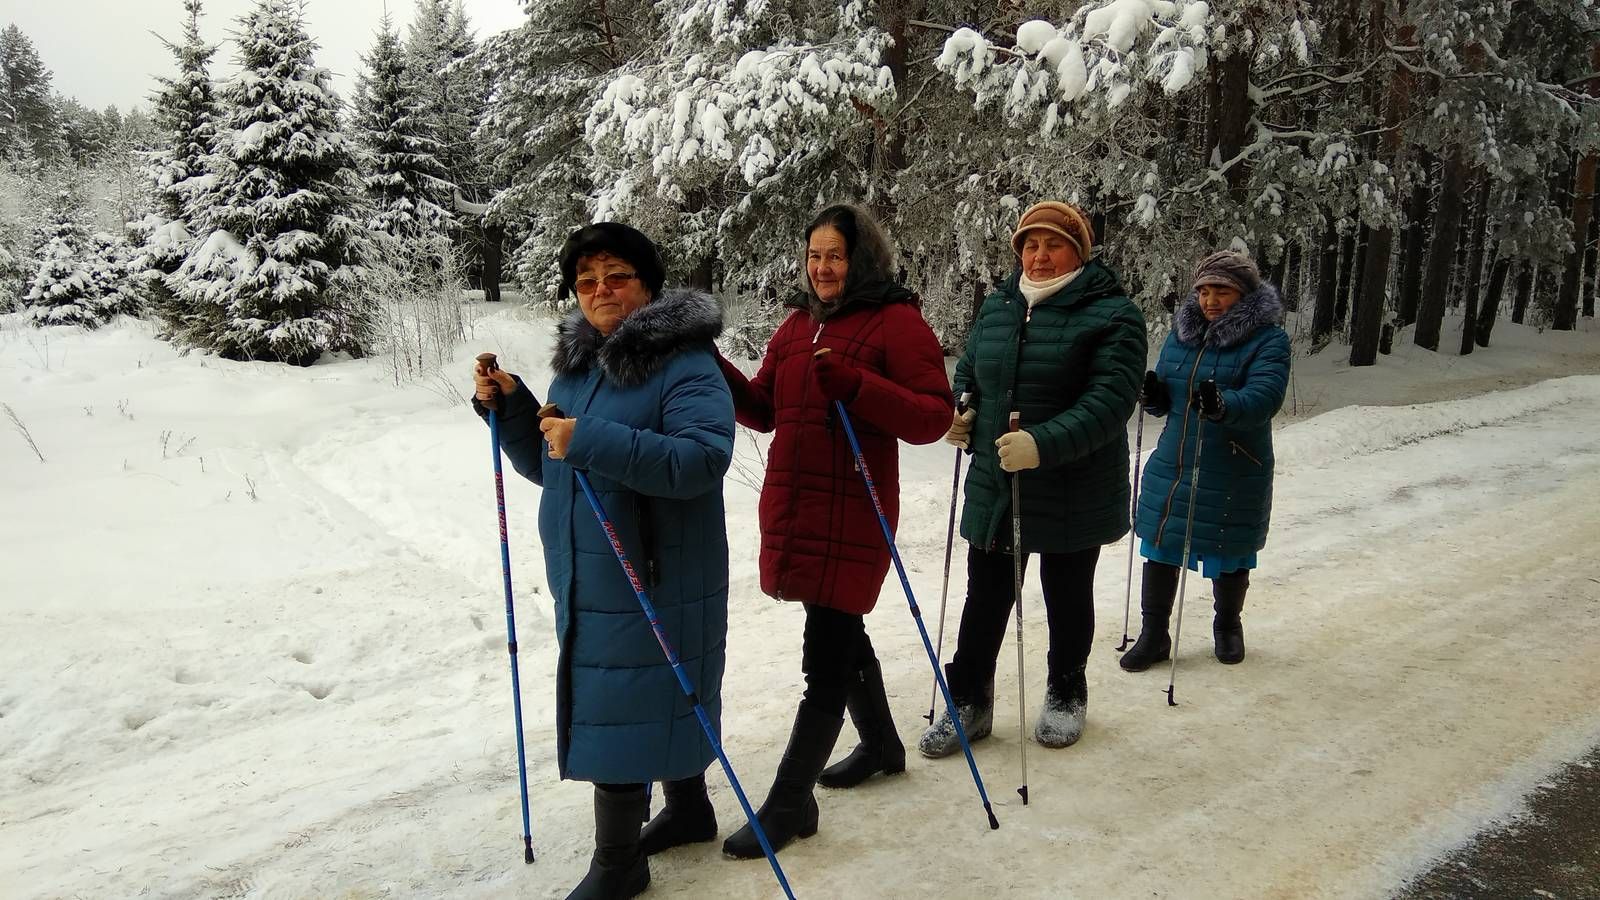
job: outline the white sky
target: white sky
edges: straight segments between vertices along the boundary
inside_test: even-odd
[[[0,0],[0,27],[14,23],[31,39],[52,76],[53,89],[98,110],[113,103],[125,111],[135,105],[148,107],[150,94],[157,88],[153,76],[174,74],[176,62],[153,32],[174,40],[181,38],[184,17],[182,0]],[[333,71],[335,89],[349,101],[362,54],[370,48],[377,25],[386,5],[403,35],[414,10],[414,0],[308,0],[307,29],[320,45],[316,63]],[[206,40],[223,43],[213,61],[214,78],[232,74],[235,48],[228,36],[237,28],[237,20],[254,5],[252,0],[204,0],[201,30]],[[480,38],[522,23],[527,15],[518,0],[463,0],[473,30]]]

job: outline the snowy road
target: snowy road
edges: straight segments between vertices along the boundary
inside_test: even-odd
[[[0,607],[6,623],[0,649],[0,895],[26,897],[563,896],[588,863],[589,788],[554,779],[548,684],[553,658],[531,530],[533,487],[512,488],[536,865],[521,864],[503,630],[481,428],[436,400],[377,392],[354,368],[316,367],[219,421],[188,396],[218,380],[195,361],[111,343],[89,345],[105,373],[7,365],[0,386],[52,458],[41,467],[19,440],[0,442],[7,516],[1,527]],[[976,753],[1003,827],[989,832],[962,760],[912,760],[907,775],[846,793],[820,791],[822,832],[781,855],[800,897],[1362,897],[1383,895],[1599,738],[1600,566],[1592,550],[1600,491],[1600,376],[1408,411],[1349,409],[1283,429],[1274,531],[1245,610],[1249,660],[1224,668],[1209,656],[1209,606],[1190,592],[1174,708],[1164,705],[1165,668],[1131,676],[1116,668],[1127,544],[1106,548],[1098,577],[1100,628],[1089,670],[1090,724],[1082,744],[1063,752],[1029,748],[1031,806],[1017,801],[1016,688],[1010,647],[1002,651],[995,734]],[[799,609],[759,599],[754,575],[754,492],[730,480],[730,531],[736,541],[725,743],[755,801],[769,784],[799,691]],[[936,617],[950,456],[932,447],[906,450],[903,548],[930,624]],[[928,666],[894,581],[870,621],[903,737],[914,742],[928,698]],[[765,864],[727,862],[710,843],[656,859],[654,897],[767,897],[778,893]],[[1029,700],[1042,697],[1045,623],[1036,593],[1029,605]],[[155,448],[161,430],[197,435],[205,461]],[[733,795],[715,773],[712,793],[726,834],[739,820]],[[126,392],[137,420],[111,407]],[[278,379],[269,366],[239,377]]]

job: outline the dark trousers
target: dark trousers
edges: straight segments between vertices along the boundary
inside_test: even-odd
[[[970,699],[994,679],[998,655],[1010,623],[1014,599],[1014,556],[1002,551],[988,551],[969,545],[967,600],[961,618],[956,651],[948,672],[951,693]],[[1046,608],[1049,634],[1048,677],[1058,685],[1067,676],[1086,665],[1094,633],[1093,583],[1100,547],[1073,552],[1040,554],[1040,577]]]
[[[874,650],[865,630],[863,616],[805,603],[806,618],[803,641],[802,669],[806,684],[803,702],[818,712],[842,718],[850,688],[858,679],[858,673],[863,665],[875,658]]]

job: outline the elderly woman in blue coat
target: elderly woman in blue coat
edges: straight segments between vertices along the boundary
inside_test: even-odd
[[[549,398],[567,417],[538,418],[540,403],[517,375],[475,368],[476,406],[498,394],[502,449],[518,472],[543,487],[538,518],[560,649],[556,675],[557,755],[561,778],[594,782],[596,846],[588,873],[569,898],[630,898],[649,885],[648,853],[716,837],[716,824],[703,773],[715,756],[575,478],[585,471],[633,562],[644,576],[659,617],[714,724],[719,718],[727,619],[728,555],[722,486],[734,442],[734,408],[711,343],[723,326],[718,305],[705,293],[663,289],[664,267],[654,244],[640,232],[618,223],[596,223],[572,233],[561,254],[563,287],[576,293],[580,308],[558,327]],[[665,809],[640,832],[648,807],[646,782],[664,781]]]
[[[1140,401],[1145,413],[1167,419],[1157,447],[1145,469],[1135,526],[1144,559],[1141,633],[1135,645],[1119,660],[1125,671],[1142,671],[1170,656],[1169,620],[1182,564],[1212,580],[1214,603],[1214,651],[1219,662],[1240,663],[1245,655],[1241,615],[1250,575],[1267,537],[1272,497],[1273,465],[1271,421],[1283,403],[1290,361],[1290,342],[1281,324],[1282,306],[1277,289],[1263,280],[1255,264],[1243,254],[1223,251],[1203,259],[1193,281],[1194,291],[1179,308],[1154,370],[1147,373]],[[1192,515],[1193,534],[1188,559],[1184,559],[1185,533]],[[1189,506],[1191,482],[1199,477],[1194,509]]]

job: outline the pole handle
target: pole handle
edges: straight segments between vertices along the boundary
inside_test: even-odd
[[[479,368],[486,374],[493,373],[499,371],[496,353],[485,352],[478,355],[476,359]],[[493,389],[491,397],[486,401],[481,401],[484,407],[491,410],[498,410],[500,405],[501,392],[497,383]]]
[[[550,418],[568,418],[563,410],[554,402],[543,404],[536,415],[541,419]]]
[[[957,400],[957,414],[965,414],[968,410],[971,403],[972,395],[972,391],[966,391],[961,394]]]
[[[1009,413],[1008,424],[1008,432],[1017,432],[1021,430],[1020,419],[1020,411],[1013,410]]]

